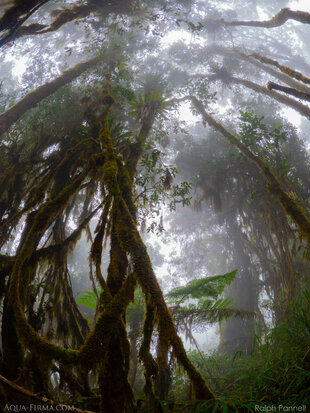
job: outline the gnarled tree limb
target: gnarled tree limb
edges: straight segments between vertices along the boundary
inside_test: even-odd
[[[215,21],[217,23],[226,26],[248,26],[252,27],[273,28],[278,27],[283,25],[289,20],[294,20],[306,24],[310,24],[310,13],[301,11],[295,11],[288,8],[283,8],[273,17],[269,20],[261,21],[244,21],[240,20],[232,21],[226,21],[223,19]]]

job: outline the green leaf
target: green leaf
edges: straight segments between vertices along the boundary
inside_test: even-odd
[[[77,300],[77,304],[82,305],[84,305],[89,308],[93,310],[95,310],[97,306],[97,298],[96,294],[92,291],[86,291],[86,292],[80,295]],[[100,293],[100,291],[98,288],[98,292]]]
[[[228,285],[234,280],[238,270],[233,271],[225,274],[202,278],[197,280],[193,280],[189,282],[183,287],[179,287],[172,290],[167,294],[167,297],[176,300],[181,298],[183,301],[190,298],[194,299],[196,298],[211,297],[215,299],[222,293],[226,285]]]

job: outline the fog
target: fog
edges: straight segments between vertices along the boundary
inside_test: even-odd
[[[9,403],[27,405],[38,395],[40,403],[61,403],[100,413],[225,411],[227,407],[250,412],[257,404],[299,406],[309,402],[309,380],[310,296],[309,292],[310,192],[309,124],[310,114],[310,48],[309,41],[310,5],[308,1],[187,0],[173,1],[32,0],[27,3],[0,0],[0,289],[1,316],[0,409]]]

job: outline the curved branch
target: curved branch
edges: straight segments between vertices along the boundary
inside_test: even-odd
[[[84,72],[99,63],[100,59],[99,57],[95,57],[87,61],[77,64],[76,66],[63,72],[63,74],[52,81],[41,86],[26,95],[15,104],[0,115],[0,135],[7,131],[16,121],[30,109],[34,108],[41,101],[54,93],[63,86],[69,83]]]
[[[248,26],[252,27],[273,28],[278,27],[283,25],[289,20],[294,20],[306,24],[310,24],[310,13],[301,11],[295,11],[288,8],[283,8],[273,17],[269,20],[263,21],[244,21],[238,20],[229,22],[222,19],[217,21],[216,22],[222,25],[227,26]]]

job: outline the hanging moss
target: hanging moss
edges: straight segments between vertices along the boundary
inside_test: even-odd
[[[35,351],[63,361],[66,363],[76,363],[76,351],[62,348],[51,343],[44,338],[40,337],[34,329],[29,324],[25,316],[22,303],[20,297],[20,288],[22,276],[24,272],[26,263],[33,253],[41,236],[54,218],[66,205],[69,199],[79,187],[81,183],[85,178],[90,168],[86,169],[66,187],[53,199],[48,201],[40,207],[38,211],[33,215],[33,219],[31,225],[19,254],[19,256],[14,265],[11,277],[9,289],[9,302],[14,309],[14,313],[18,335],[21,341]]]

